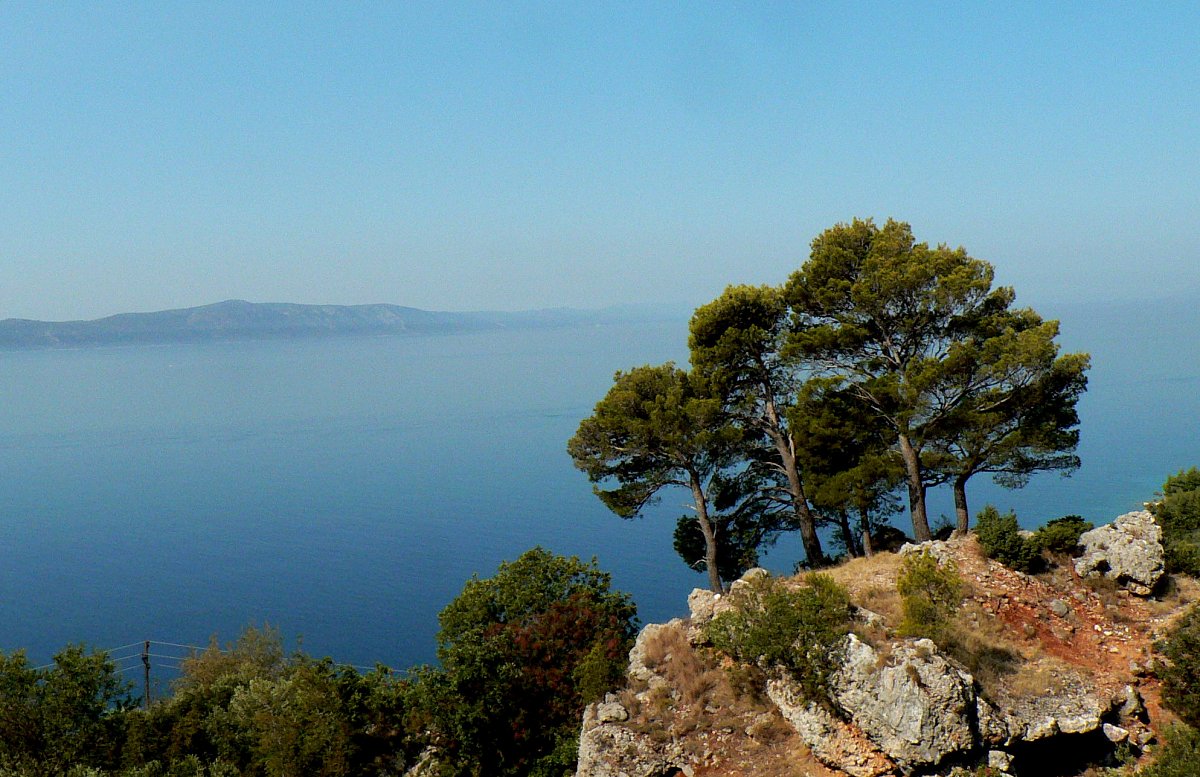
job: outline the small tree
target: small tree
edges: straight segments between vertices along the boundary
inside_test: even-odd
[[[554,767],[560,773],[574,768],[572,747],[584,706],[610,688],[622,670],[636,630],[636,608],[627,595],[610,590],[610,576],[591,564],[535,548],[511,563],[502,564],[495,577],[469,580],[459,596],[439,614],[438,654],[442,670],[427,670],[421,678],[424,706],[448,767],[456,774],[525,775]]]
[[[993,505],[986,505],[976,518],[975,532],[986,555],[1012,569],[1024,572],[1034,571],[1040,557],[1038,548],[1034,542],[1021,535],[1016,515],[1011,511],[1002,515]]]
[[[964,591],[964,584],[953,562],[940,563],[934,556],[926,552],[905,556],[897,582],[897,590],[902,599],[903,619],[899,630],[906,636],[930,638],[937,641],[943,638],[948,624],[961,604]]]
[[[829,678],[838,666],[851,618],[850,600],[847,592],[828,575],[814,574],[808,576],[803,586],[793,588],[775,578],[762,575],[734,594],[734,607],[720,614],[708,624],[706,632],[714,646],[742,662],[786,668],[808,699],[825,702],[829,699]]]
[[[1094,525],[1077,515],[1069,515],[1050,520],[1036,531],[1033,538],[1033,544],[1037,549],[1051,553],[1074,555],[1078,552],[1081,535],[1085,532],[1093,529]]]
[[[626,373],[618,372],[607,395],[596,406],[592,416],[582,421],[567,447],[576,467],[586,473],[602,503],[623,518],[637,517],[668,486],[687,488],[693,497],[694,518],[705,542],[704,560],[713,592],[723,591],[720,574],[717,528],[711,515],[709,485],[734,459],[734,453],[742,435],[723,412],[721,400],[713,394],[709,383],[669,364],[638,367]]]

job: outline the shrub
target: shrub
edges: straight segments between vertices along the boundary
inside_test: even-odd
[[[31,667],[22,651],[6,655],[0,651],[0,774],[12,770],[19,774],[26,770],[31,774],[65,774],[70,766],[106,768],[114,761],[119,745],[119,717],[114,714],[130,704],[128,683],[122,679],[114,663],[105,652],[86,652],[83,646],[69,646],[54,656],[54,663],[49,667]]]
[[[1138,777],[1194,777],[1200,773],[1200,731],[1187,726],[1179,725],[1170,728],[1166,733],[1164,745],[1157,755],[1153,764],[1138,772]]]
[[[1162,697],[1165,704],[1178,714],[1181,719],[1192,726],[1200,726],[1200,605],[1193,605],[1172,628],[1164,640],[1156,645],[1157,650],[1167,659],[1168,665],[1159,672],[1162,682]]]
[[[1163,531],[1163,540],[1166,570],[1171,573],[1179,573],[1200,577],[1200,470],[1193,468],[1169,477],[1163,487],[1163,500],[1149,507]]]
[[[837,667],[851,619],[850,601],[847,592],[828,575],[811,574],[803,587],[791,588],[777,579],[765,575],[752,581],[732,594],[735,606],[712,620],[707,627],[707,636],[718,649],[745,663],[782,667],[791,674],[807,698],[817,701],[828,700],[828,682],[831,671]]]
[[[560,774],[573,768],[570,744],[576,735],[585,702],[603,695],[622,670],[636,630],[636,608],[627,595],[610,589],[610,576],[591,563],[555,555],[536,547],[512,562],[502,564],[493,578],[468,580],[462,592],[439,615],[438,654],[442,668],[423,672],[418,679],[420,704],[437,736],[445,767],[456,773],[470,773],[471,765],[488,764],[488,775],[534,774],[555,770]]]
[[[964,586],[953,561],[941,565],[933,555],[923,553],[908,555],[904,560],[897,581],[897,589],[902,598],[903,618],[899,631],[905,636],[926,637],[936,641],[943,636],[946,628],[962,601]]]
[[[1069,515],[1051,520],[1035,532],[1033,539],[1033,544],[1038,550],[1061,554],[1074,555],[1079,552],[1079,542],[1082,534],[1094,528],[1093,524],[1076,515]]]
[[[1035,569],[1040,559],[1038,548],[1034,543],[1021,535],[1016,516],[1012,511],[1002,515],[993,505],[988,505],[977,515],[975,530],[981,545],[988,556],[1012,569],[1028,573]]]

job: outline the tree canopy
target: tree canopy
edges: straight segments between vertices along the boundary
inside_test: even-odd
[[[795,528],[799,530],[809,564],[823,564],[824,555],[817,531],[817,519],[812,513],[805,490],[804,477],[796,458],[797,441],[789,422],[789,408],[794,404],[799,380],[797,365],[787,358],[781,346],[787,331],[788,307],[779,289],[766,286],[730,286],[720,297],[696,310],[689,325],[689,344],[693,369],[707,379],[727,412],[741,428],[747,430],[746,441],[765,440],[765,445],[743,449],[743,459],[759,469],[760,483],[765,497],[790,509]]]
[[[493,775],[560,774],[574,767],[579,721],[585,704],[603,696],[617,681],[636,632],[636,608],[627,595],[610,590],[610,576],[591,563],[555,555],[536,547],[512,562],[503,564],[492,578],[468,580],[463,590],[439,615],[438,654],[442,669],[429,671],[424,678],[425,708],[440,739],[439,747],[458,774]]]
[[[813,241],[810,259],[789,279],[784,291],[792,309],[792,331],[787,348],[816,374],[839,377],[858,400],[891,428],[895,447],[903,462],[914,534],[919,541],[931,538],[925,501],[927,488],[950,477],[962,488],[970,476],[984,470],[1009,475],[1008,485],[1019,485],[1031,471],[1077,467],[1074,404],[1083,389],[1086,355],[1057,356],[1057,322],[1044,322],[1032,311],[1010,309],[1016,295],[1007,287],[993,288],[992,265],[968,255],[964,249],[916,242],[909,225],[889,219],[881,228],[868,219],[832,226]],[[961,491],[960,528],[965,529],[965,491]]]
[[[696,523],[679,523],[674,542],[682,557],[697,560],[701,546],[714,590],[781,530],[798,530],[809,566],[826,563],[818,527],[835,525],[848,554],[869,553],[871,530],[897,509],[896,490],[906,490],[915,539],[930,540],[926,490],[948,484],[954,492],[958,531],[970,528],[966,488],[971,477],[984,472],[1006,487],[1021,487],[1040,470],[1068,474],[1079,466],[1077,402],[1086,388],[1087,354],[1059,354],[1058,323],[1016,306],[1012,288],[993,286],[993,266],[960,248],[917,242],[908,224],[857,219],[829,228],[813,240],[809,257],[781,287],[734,285],[695,311],[689,323],[690,373],[668,365],[618,373],[613,387],[568,445],[572,456],[593,482],[600,498],[619,515],[634,516],[667,484],[693,490]],[[738,507],[710,509],[717,493],[738,494]]]
[[[712,590],[721,592],[717,527],[710,514],[709,484],[732,462],[742,432],[729,423],[719,398],[712,392],[710,383],[668,363],[657,366],[645,366],[615,374],[613,387],[595,407],[593,415],[583,420],[567,447],[576,467],[585,472],[602,502],[617,515],[628,518],[636,516],[668,485],[688,489],[693,499],[694,518],[705,540],[705,563]]]

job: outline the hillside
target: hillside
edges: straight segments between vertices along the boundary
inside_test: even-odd
[[[698,589],[689,597],[690,617],[645,627],[632,653],[625,688],[586,711],[581,739],[579,777],[680,773],[698,777],[880,777],[897,774],[975,774],[1050,777],[1102,774],[1098,767],[1153,753],[1165,726],[1175,719],[1162,705],[1154,671],[1154,644],[1200,591],[1194,579],[1174,578],[1153,597],[1138,597],[1108,577],[1082,579],[1069,558],[1037,576],[1017,572],[985,557],[973,536],[852,561],[828,572],[850,595],[856,619],[840,669],[834,670],[830,702],[813,703],[784,671],[738,663],[714,649],[704,626],[720,613],[754,600],[765,573],[753,569],[723,598]],[[925,551],[956,567],[966,593],[943,642],[901,637],[901,600],[896,587],[905,556]],[[783,586],[804,587],[804,576],[782,580]]]
[[[237,299],[203,306],[144,313],[124,313],[94,320],[57,322],[16,319],[0,320],[0,349],[24,349],[183,342],[228,341],[250,339],[380,335],[444,334],[511,329],[541,328],[631,320],[647,320],[666,315],[652,309],[633,306],[600,310],[550,309],[516,312],[438,312],[387,304],[355,305],[315,305],[280,303],[252,303]]]

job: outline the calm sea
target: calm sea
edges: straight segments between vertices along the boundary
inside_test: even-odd
[[[686,594],[704,579],[684,566],[670,548],[673,523],[687,499],[671,493],[653,518],[624,522],[603,509],[564,452],[565,441],[608,388],[615,369],[685,357],[686,323],[679,322],[448,336],[257,342],[0,353],[0,650],[23,648],[39,663],[70,641],[108,648],[149,639],[185,645],[232,639],[245,625],[269,622],[308,652],[351,664],[404,666],[433,659],[437,613],[474,573],[484,576],[533,545],[597,560],[637,602],[644,622],[684,615]],[[1066,346],[1094,353],[1091,389],[1082,404],[1084,468],[1070,479],[1041,475],[1024,491],[1009,492],[978,479],[971,492],[974,510],[988,501],[1017,510],[1026,526],[1070,512],[1103,522],[1151,497],[1167,473],[1199,462],[1200,375],[1194,307],[1061,308]],[[788,572],[799,555],[797,542],[785,539],[768,557],[767,566]],[[952,513],[949,496],[934,495],[932,514]]]

